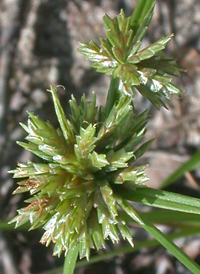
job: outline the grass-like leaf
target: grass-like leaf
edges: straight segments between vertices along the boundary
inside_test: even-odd
[[[126,213],[142,227],[148,232],[162,245],[170,252],[184,265],[194,274],[199,274],[200,272],[200,266],[190,258],[179,248],[166,236],[159,230],[153,225],[146,220],[145,219],[143,220],[138,213],[129,203],[125,201],[120,200],[118,201],[120,205]]]
[[[115,189],[117,192],[120,191],[120,195],[125,199],[133,201],[138,202],[151,206],[170,210],[184,212],[194,214],[200,214],[200,199],[195,198],[183,195],[170,192],[166,191],[158,190],[145,187],[137,188],[135,190],[125,189],[122,192],[119,187],[116,186]]]
[[[186,162],[172,174],[162,183],[161,188],[164,188],[171,184],[183,176],[184,176],[185,172],[194,170],[199,167],[200,167],[200,152],[198,151]]]

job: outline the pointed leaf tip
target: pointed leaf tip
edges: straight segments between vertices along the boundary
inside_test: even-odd
[[[58,121],[62,130],[63,134],[64,137],[66,141],[70,139],[71,142],[73,142],[70,130],[68,124],[68,122],[63,109],[58,98],[56,93],[56,89],[51,86],[50,85],[50,90],[48,90],[52,95],[54,106]]]

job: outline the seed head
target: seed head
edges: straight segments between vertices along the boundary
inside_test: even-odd
[[[17,142],[23,148],[30,151],[42,159],[43,163],[34,163],[29,161],[25,164],[20,162],[17,168],[10,172],[14,173],[14,178],[22,179],[14,193],[30,192],[31,198],[25,201],[28,205],[18,211],[18,215],[10,222],[15,222],[17,228],[27,222],[31,224],[31,230],[41,226],[45,231],[40,242],[48,246],[51,242],[55,243],[53,254],[60,256],[63,251],[67,252],[79,242],[79,252],[80,258],[85,257],[89,259],[91,248],[99,249],[105,246],[105,240],[109,239],[114,243],[119,242],[119,233],[133,246],[131,234],[124,220],[120,215],[121,210],[118,201],[115,191],[115,186],[120,184],[122,193],[124,188],[132,189],[138,186],[143,186],[147,179],[145,172],[145,166],[135,166],[135,160],[146,150],[147,145],[136,148],[144,137],[147,112],[143,112],[139,116],[135,116],[130,97],[121,96],[119,100],[113,107],[110,113],[106,118],[106,112],[103,107],[97,108],[95,94],[93,93],[90,102],[82,95],[80,107],[73,96],[69,102],[71,111],[70,118],[67,119],[59,101],[55,90],[51,88],[51,92],[60,128],[55,129],[49,121],[45,122],[30,112],[27,126],[20,124],[28,134],[26,139],[29,143]]]

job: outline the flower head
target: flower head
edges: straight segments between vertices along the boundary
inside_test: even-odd
[[[32,229],[42,226],[45,231],[41,239],[41,243],[48,245],[52,242],[55,243],[54,254],[60,256],[63,250],[67,253],[70,248],[79,243],[79,252],[80,258],[84,257],[89,258],[91,248],[99,249],[105,246],[105,240],[109,239],[114,243],[119,241],[119,233],[133,245],[132,237],[120,213],[118,200],[115,194],[115,185],[121,185],[121,191],[125,188],[133,188],[144,185],[147,178],[144,171],[145,166],[135,166],[134,162],[147,148],[150,142],[146,143],[137,149],[136,148],[144,137],[147,112],[143,112],[139,116],[135,116],[130,97],[121,96],[119,100],[112,108],[108,115],[103,107],[97,109],[95,93],[88,102],[83,94],[80,107],[73,96],[69,102],[71,111],[70,119],[67,119],[61,106],[55,90],[51,88],[56,113],[61,128],[55,129],[49,121],[45,122],[33,114],[29,113],[28,125],[21,125],[28,134],[26,138],[29,143],[17,142],[20,146],[30,151],[42,159],[43,163],[34,163],[29,161],[25,164],[20,162],[17,169],[13,170],[14,178],[22,179],[14,193],[30,192],[31,197],[25,202],[29,205],[17,211],[18,215],[11,221],[16,223],[17,227],[29,221]]]
[[[97,69],[97,71],[109,75],[120,78],[120,90],[127,95],[134,95],[134,89],[136,89],[156,107],[159,108],[162,106],[166,107],[162,99],[163,96],[169,99],[171,94],[181,94],[181,90],[171,83],[171,76],[179,76],[181,70],[183,71],[176,63],[174,59],[168,57],[162,52],[173,35],[169,35],[158,40],[149,46],[141,50],[140,49],[142,41],[152,17],[154,5],[154,3],[144,17],[141,14],[138,20],[137,16],[137,12],[132,14],[132,16],[127,18],[121,9],[121,13],[112,19],[106,14],[103,19],[107,30],[107,39],[100,38],[101,45],[99,46],[93,41],[87,44],[81,42],[80,45],[79,51],[85,55],[87,59],[91,62],[91,66]]]

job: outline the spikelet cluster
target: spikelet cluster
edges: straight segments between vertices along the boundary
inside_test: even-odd
[[[17,142],[20,146],[36,155],[44,161],[40,163],[34,163],[30,161],[26,163],[19,163],[17,168],[10,172],[14,173],[14,178],[20,179],[15,193],[30,192],[31,197],[26,202],[27,206],[18,210],[18,215],[11,221],[16,223],[16,228],[30,221],[31,229],[43,227],[44,233],[40,242],[48,246],[52,241],[55,245],[53,254],[60,256],[63,250],[66,254],[75,245],[79,244],[79,252],[80,258],[85,257],[89,259],[91,248],[99,249],[105,247],[105,242],[108,238],[114,243],[118,242],[121,236],[133,245],[131,234],[124,220],[120,215],[120,207],[115,190],[116,185],[121,186],[121,192],[125,188],[143,187],[147,179],[145,172],[145,166],[135,166],[135,161],[147,148],[151,142],[138,146],[144,137],[147,114],[146,110],[137,117],[134,113],[130,97],[121,96],[119,100],[112,108],[108,115],[103,107],[97,108],[95,93],[88,102],[83,94],[80,105],[78,105],[74,97],[69,101],[71,112],[70,118],[67,119],[59,101],[55,90],[51,88],[51,92],[60,128],[55,129],[49,121],[45,122],[31,113],[29,113],[28,125],[20,124],[27,133],[26,142]]]
[[[99,46],[93,40],[88,44],[81,42],[79,50],[91,62],[91,66],[99,72],[114,76],[119,78],[121,82],[119,88],[125,95],[133,96],[136,89],[154,105],[158,109],[162,106],[167,108],[163,100],[163,97],[169,99],[171,94],[181,94],[182,92],[178,87],[171,83],[172,79],[171,76],[179,76],[182,69],[177,65],[175,60],[166,56],[163,51],[173,35],[169,35],[158,40],[149,46],[140,50],[142,41],[152,17],[154,4],[142,21],[135,20],[134,14],[130,17],[126,17],[123,11],[118,15],[112,19],[106,14],[103,19],[107,30],[107,39],[100,38],[101,45]]]

